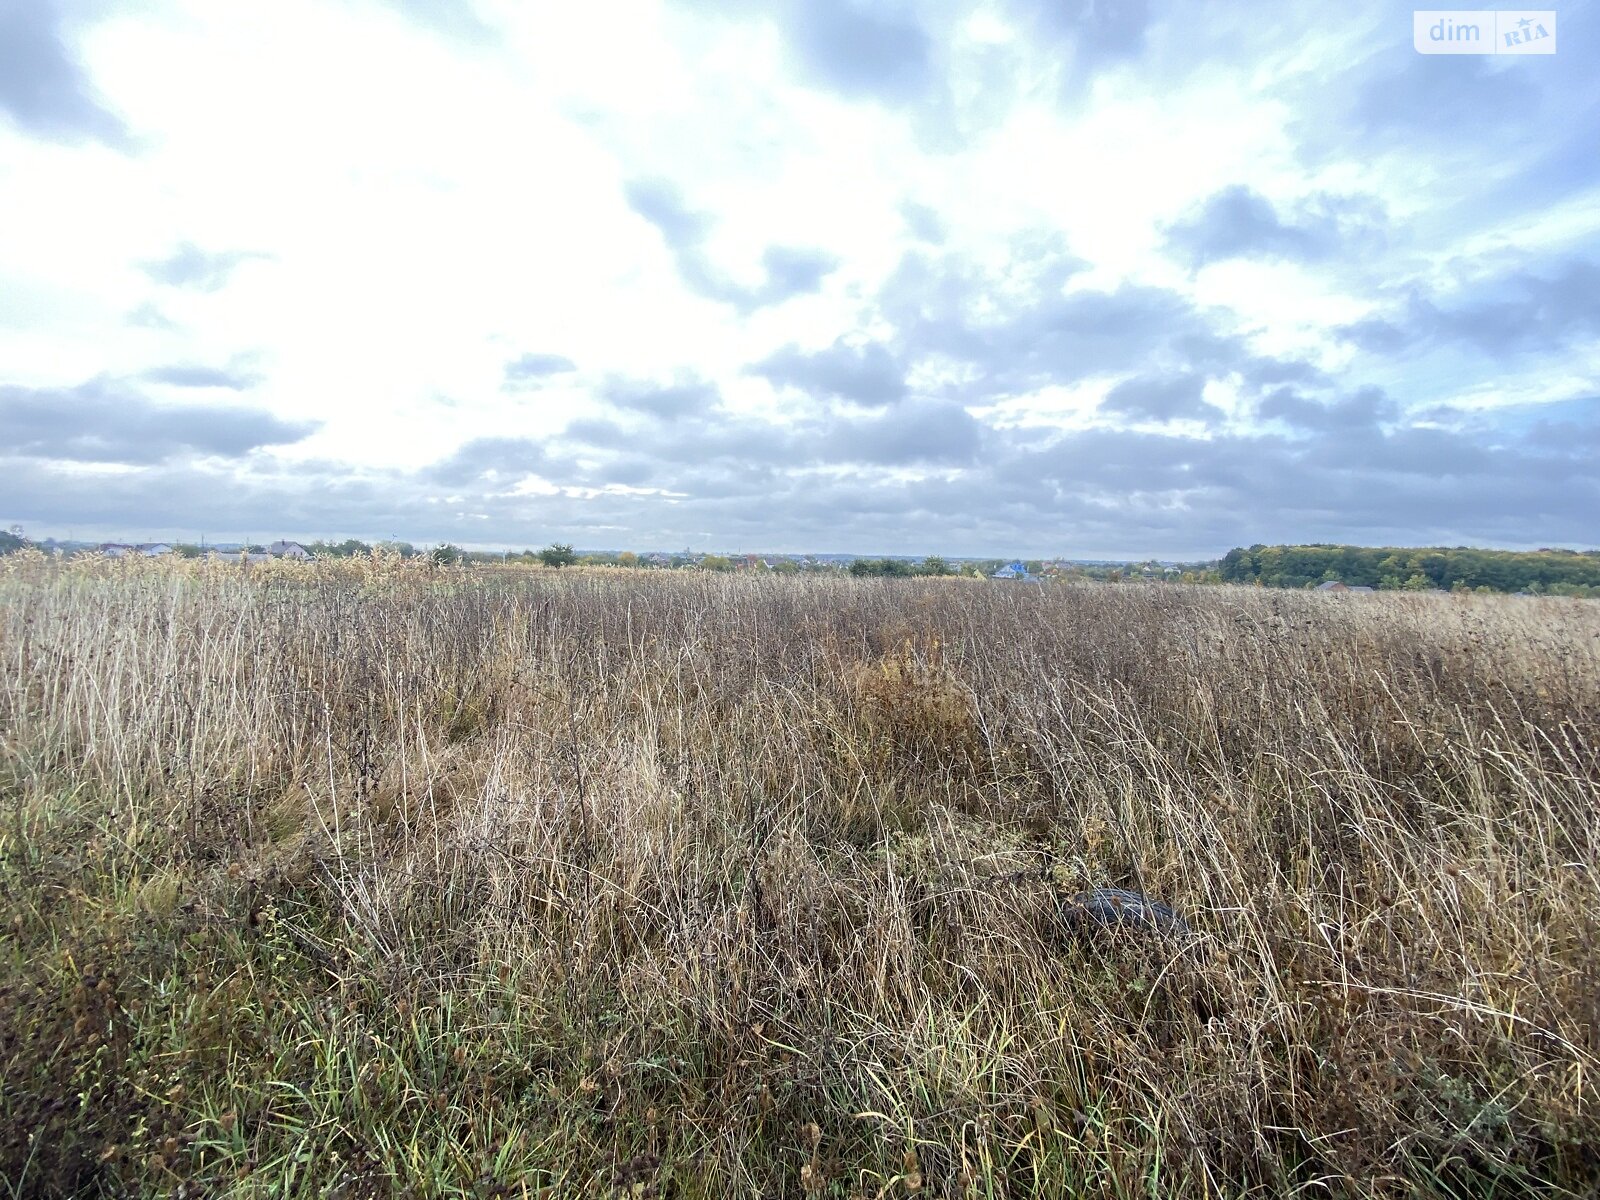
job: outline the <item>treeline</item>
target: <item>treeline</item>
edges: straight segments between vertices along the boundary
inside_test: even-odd
[[[318,541],[306,543],[306,549],[318,558],[363,557],[370,555],[375,548],[398,554],[404,558],[411,558],[428,551],[419,549],[408,541],[393,540],[369,543],[353,537],[340,542]]]
[[[957,570],[940,556],[930,556],[919,562],[895,558],[872,559],[859,557],[850,563],[848,570],[853,577],[894,577],[939,576],[956,574]]]
[[[1221,560],[1222,581],[1299,589],[1331,581],[1386,590],[1431,590],[1544,593],[1587,596],[1600,595],[1600,552],[1551,549],[1526,552],[1464,548],[1377,548],[1339,545],[1255,546],[1233,549]]]
[[[444,542],[429,548],[419,548],[407,541],[382,541],[371,544],[352,537],[341,542],[315,541],[307,544],[306,549],[317,558],[363,557],[371,554],[375,549],[398,554],[403,558],[425,557],[442,566],[466,562],[540,562],[549,566],[565,566],[579,562],[579,557],[570,545],[554,544],[537,551],[533,550],[500,552],[468,551],[452,543]]]

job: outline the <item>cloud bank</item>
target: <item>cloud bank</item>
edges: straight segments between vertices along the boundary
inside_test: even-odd
[[[620,23],[598,10],[384,0],[292,7],[268,30],[228,10],[157,0],[122,13],[94,3],[0,3],[0,220],[30,236],[0,241],[0,516],[43,532],[401,536],[472,544],[920,553],[1203,557],[1258,540],[1593,546],[1600,496],[1600,161],[1583,132],[1600,120],[1600,15],[1592,4],[1562,10],[1560,55],[1517,59],[1416,56],[1407,14],[1376,2],[1324,8],[1003,0],[987,7],[832,0],[751,5],[657,0]]]

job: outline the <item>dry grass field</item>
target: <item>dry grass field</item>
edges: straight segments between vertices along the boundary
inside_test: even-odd
[[[1579,601],[1414,595],[1336,596],[1228,588],[760,578],[600,570],[432,569],[385,560],[353,564],[54,563],[21,553],[0,565],[0,1196],[1196,1197],[1593,1195],[1600,1184],[1600,605]],[[1192,940],[1070,927],[1063,898],[1100,884],[1138,889],[1172,905],[1195,930]]]

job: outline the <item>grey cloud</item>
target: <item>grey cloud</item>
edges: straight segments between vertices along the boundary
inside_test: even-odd
[[[841,339],[824,350],[807,352],[792,343],[751,367],[750,371],[777,385],[795,387],[817,396],[829,396],[868,405],[894,404],[907,394],[904,368],[884,346],[874,341],[854,347]]]
[[[1323,383],[1325,374],[1309,361],[1256,354],[1233,325],[1231,312],[1199,309],[1179,292],[1129,283],[1111,289],[1069,288],[1086,264],[1068,250],[1057,233],[1040,232],[1015,238],[1004,261],[984,265],[957,254],[916,249],[908,253],[877,295],[881,315],[895,326],[907,362],[950,367],[938,393],[972,403],[1030,392],[1045,386],[1126,374],[1135,363],[1144,375],[1158,376],[1193,375],[1209,379],[1238,378],[1249,393],[1281,383]]]
[[[708,404],[716,392],[684,388],[680,420],[633,434],[611,420],[587,418],[571,422],[560,437],[579,455],[606,459],[590,482],[642,482],[647,479],[667,487],[699,489],[709,474],[781,473],[814,466],[859,463],[888,465],[972,463],[983,441],[983,426],[957,403],[921,399],[871,414],[813,414],[781,424],[728,412],[713,412]],[[625,463],[630,474],[625,480],[615,474],[616,465]],[[661,391],[638,393],[653,405]]]
[[[1252,360],[1236,335],[1218,326],[1225,316],[1198,310],[1185,298],[1169,289],[1129,284],[1110,289],[1064,290],[1085,265],[1062,245],[1057,234],[1018,238],[1005,262],[986,267],[952,254],[909,253],[878,294],[882,315],[895,324],[912,359],[952,360],[964,369],[968,380],[956,390],[963,399],[1016,394],[1043,386],[1122,372],[1136,362],[1154,371],[1201,370],[1224,374]]]
[[[837,258],[819,249],[778,245],[768,246],[762,255],[763,282],[747,286],[729,277],[713,263],[704,245],[716,223],[707,215],[690,208],[677,187],[666,180],[642,179],[627,183],[624,194],[631,209],[661,232],[681,280],[695,294],[749,312],[818,291],[824,279],[840,265]]]
[[[543,445],[526,438],[488,437],[470,440],[451,455],[427,468],[425,477],[440,484],[458,486],[476,482],[503,483],[540,471],[549,460]]]
[[[1304,262],[1326,258],[1357,240],[1371,241],[1380,219],[1373,202],[1345,197],[1320,196],[1312,198],[1286,217],[1263,196],[1244,185],[1233,185],[1208,197],[1194,212],[1167,227],[1167,244],[1196,267],[1230,258],[1251,257],[1280,258]]]
[[[647,457],[636,455],[616,457],[606,464],[604,474],[606,483],[637,487],[647,485],[657,476],[658,466]]]
[[[921,97],[930,84],[933,45],[927,33],[908,15],[896,14],[893,5],[852,0],[792,0],[785,10],[786,45],[810,78],[846,96],[873,98],[898,103]]]
[[[1110,389],[1102,404],[1104,410],[1136,418],[1162,421],[1185,418],[1207,420],[1219,418],[1222,412],[1201,398],[1206,379],[1194,373],[1181,373],[1168,376],[1145,375],[1124,380]]]
[[[458,534],[459,526],[447,530],[438,505],[427,503],[414,480],[386,474],[373,478],[358,477],[344,463],[299,463],[280,473],[219,470],[208,464],[184,461],[149,466],[136,471],[96,476],[88,487],[81,473],[36,460],[18,459],[0,471],[0,511],[13,512],[37,527],[46,522],[95,527],[140,538],[148,531],[185,531],[197,539],[203,530],[211,537],[279,535],[312,537],[325,532],[376,539],[398,535],[425,543]]]
[[[1569,259],[1543,274],[1521,269],[1472,286],[1460,300],[1447,304],[1413,289],[1399,312],[1372,317],[1340,328],[1341,335],[1363,349],[1382,354],[1398,353],[1413,347],[1460,343],[1494,357],[1561,347],[1577,339],[1600,335],[1600,266],[1585,259]]]
[[[1012,0],[1013,10],[1056,31],[1070,36],[1096,58],[1124,57],[1133,55],[1142,48],[1150,19],[1149,0]]]
[[[563,439],[598,448],[607,449],[631,445],[638,439],[616,422],[608,419],[587,418],[570,422],[563,432]]]
[[[1413,152],[1422,143],[1458,149],[1523,130],[1540,112],[1540,91],[1530,72],[1508,69],[1492,56],[1418,55],[1409,47],[1395,47],[1385,61],[1394,64],[1388,69],[1365,77],[1359,84],[1349,122],[1336,125],[1370,144],[1400,145]],[[1471,138],[1462,137],[1465,130],[1472,130]]]
[[[764,251],[762,263],[767,277],[761,284],[750,286],[739,284],[717,269],[700,249],[676,249],[675,256],[680,277],[690,290],[706,298],[730,305],[743,312],[750,312],[818,291],[823,279],[837,267],[838,259],[819,250],[773,246]]]
[[[1070,67],[1062,78],[1063,95],[1069,100],[1083,96],[1094,76],[1107,68],[1136,58],[1144,51],[1150,20],[1149,0],[1008,0],[1006,7],[1044,45],[1060,44],[1071,48]]]
[[[1521,545],[1537,539],[1589,541],[1580,514],[1600,499],[1600,487],[1573,454],[1550,454],[1529,443],[1491,446],[1480,440],[1436,430],[1405,429],[1386,434],[1374,427],[1356,427],[1300,442],[1259,435],[1226,435],[1200,439],[1099,429],[1065,436],[1046,447],[1021,449],[994,468],[1028,477],[1046,505],[1076,497],[1103,504],[1112,527],[1134,528],[1146,501],[1157,506],[1179,504],[1184,536],[1160,535],[1163,545],[1222,545],[1285,540],[1348,541],[1390,545],[1402,529],[1410,540],[1484,540]]]
[[[662,179],[639,179],[628,182],[624,188],[624,196],[630,208],[658,229],[670,247],[675,249],[681,246],[697,247],[708,236],[713,226],[710,218],[689,208],[678,187]]]
[[[130,311],[125,319],[129,326],[155,329],[169,332],[176,331],[179,327],[176,322],[165,316],[157,305],[147,302]]]
[[[102,378],[65,388],[30,388],[0,384],[0,425],[7,430],[10,453],[83,462],[150,464],[190,453],[239,458],[258,448],[300,441],[316,429],[313,423],[284,421],[262,410],[212,404],[159,406],[128,386]]]
[[[1258,415],[1265,419],[1283,421],[1301,430],[1328,433],[1376,428],[1380,423],[1393,422],[1398,417],[1398,407],[1381,389],[1369,387],[1327,403],[1312,400],[1289,388],[1280,388],[1264,398],[1258,407]]]
[[[1416,477],[1465,478],[1494,476],[1498,450],[1464,433],[1436,428],[1400,428],[1384,434],[1373,425],[1356,425],[1343,432],[1342,436],[1323,437],[1307,442],[1303,461],[1322,470],[1352,474],[1379,472]]]
[[[219,388],[237,391],[247,390],[260,381],[260,376],[250,373],[201,365],[175,364],[151,369],[140,374],[141,380],[184,388]]]
[[[225,286],[236,268],[245,261],[265,257],[259,253],[239,251],[209,252],[190,242],[182,242],[168,258],[146,262],[143,269],[156,282],[170,286],[214,293]]]
[[[793,296],[809,294],[818,291],[823,280],[839,266],[839,260],[834,256],[815,248],[772,246],[763,251],[763,265],[767,275],[767,283],[750,294],[756,307],[778,302]]]
[[[1585,397],[1583,403],[1588,411],[1587,419],[1549,419],[1534,421],[1525,436],[1528,444],[1545,452],[1583,455],[1591,461],[1600,460],[1600,395]]]
[[[526,353],[516,359],[506,363],[504,367],[504,382],[507,387],[526,386],[537,383],[553,375],[572,372],[577,369],[572,360],[560,355],[550,354]]]
[[[1189,356],[1179,353],[1175,344],[1185,333],[1212,335],[1205,319],[1184,298],[1162,288],[1124,284],[1113,291],[1086,290],[1041,300],[1033,309],[1018,308],[996,321],[968,325],[961,340],[976,343],[966,356],[988,368],[997,378],[1041,382],[1067,382],[1122,369],[1130,362],[1147,362],[1157,366],[1180,367],[1189,364]]]
[[[86,73],[68,50],[63,33],[60,6],[52,0],[0,0],[0,109],[25,132],[45,139],[69,142],[96,141],[119,148],[128,146],[129,135],[121,120],[102,103]]]
[[[570,422],[561,435],[563,441],[581,452],[613,455],[608,461],[645,459],[655,465],[661,479],[669,480],[686,470],[696,474],[726,463],[797,464],[814,458],[815,426],[781,428],[751,417],[703,412],[642,432],[631,432],[616,421],[602,418],[585,418]]]
[[[897,461],[889,420],[914,405],[884,412],[877,447],[849,449],[859,462],[941,464],[938,476],[817,470],[844,424],[773,425],[752,418],[669,432],[670,454],[623,450],[585,474],[566,445],[544,456],[549,478],[670,488],[678,498],[631,494],[517,496],[505,485],[539,455],[539,446],[517,439],[491,440],[459,450],[449,465],[417,473],[352,471],[344,464],[296,463],[291,471],[254,458],[229,471],[181,459],[97,479],[91,488],[71,469],[12,454],[0,472],[0,515],[37,527],[55,522],[130,530],[194,528],[314,535],[319,532],[528,545],[560,539],[591,547],[663,548],[690,544],[736,549],[832,549],[863,552],[1048,553],[1198,556],[1253,542],[1592,544],[1600,483],[1592,469],[1592,442],[1485,430],[1450,431],[1362,426],[1301,439],[1235,432],[1196,438],[1101,428],[1051,436],[1036,430],[984,431],[972,453],[955,410],[926,410],[924,420],[948,419],[952,433]],[[859,439],[870,420],[849,422]],[[688,444],[705,436],[697,455]]]
[[[603,393],[607,401],[617,408],[642,414],[662,420],[672,420],[706,412],[720,404],[720,395],[715,385],[702,380],[692,380],[663,385],[631,380],[613,380],[606,387]]]
[[[918,463],[970,465],[977,457],[982,439],[982,426],[960,405],[939,401],[920,401],[902,405],[862,418],[842,422],[828,433],[822,447],[823,456],[830,461],[850,461],[888,465],[905,465]]]
[[[1237,369],[1242,380],[1251,387],[1262,388],[1278,384],[1300,383],[1305,384],[1325,381],[1327,374],[1313,364],[1300,360],[1284,359],[1268,356],[1256,356],[1239,363]]]
[[[1411,306],[1412,328],[1403,327],[1399,321],[1383,317],[1373,316],[1340,327],[1335,331],[1344,339],[1369,352],[1379,354],[1396,354],[1406,349],[1425,335],[1424,327],[1432,322],[1432,313],[1427,306],[1414,302]]]
[[[946,238],[947,232],[944,222],[932,207],[913,201],[908,201],[900,207],[902,216],[910,233],[920,241],[935,245],[942,244]]]

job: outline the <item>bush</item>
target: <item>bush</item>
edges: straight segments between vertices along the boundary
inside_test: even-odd
[[[579,558],[570,544],[553,544],[540,551],[539,556],[540,560],[545,566],[557,568],[576,564]]]

